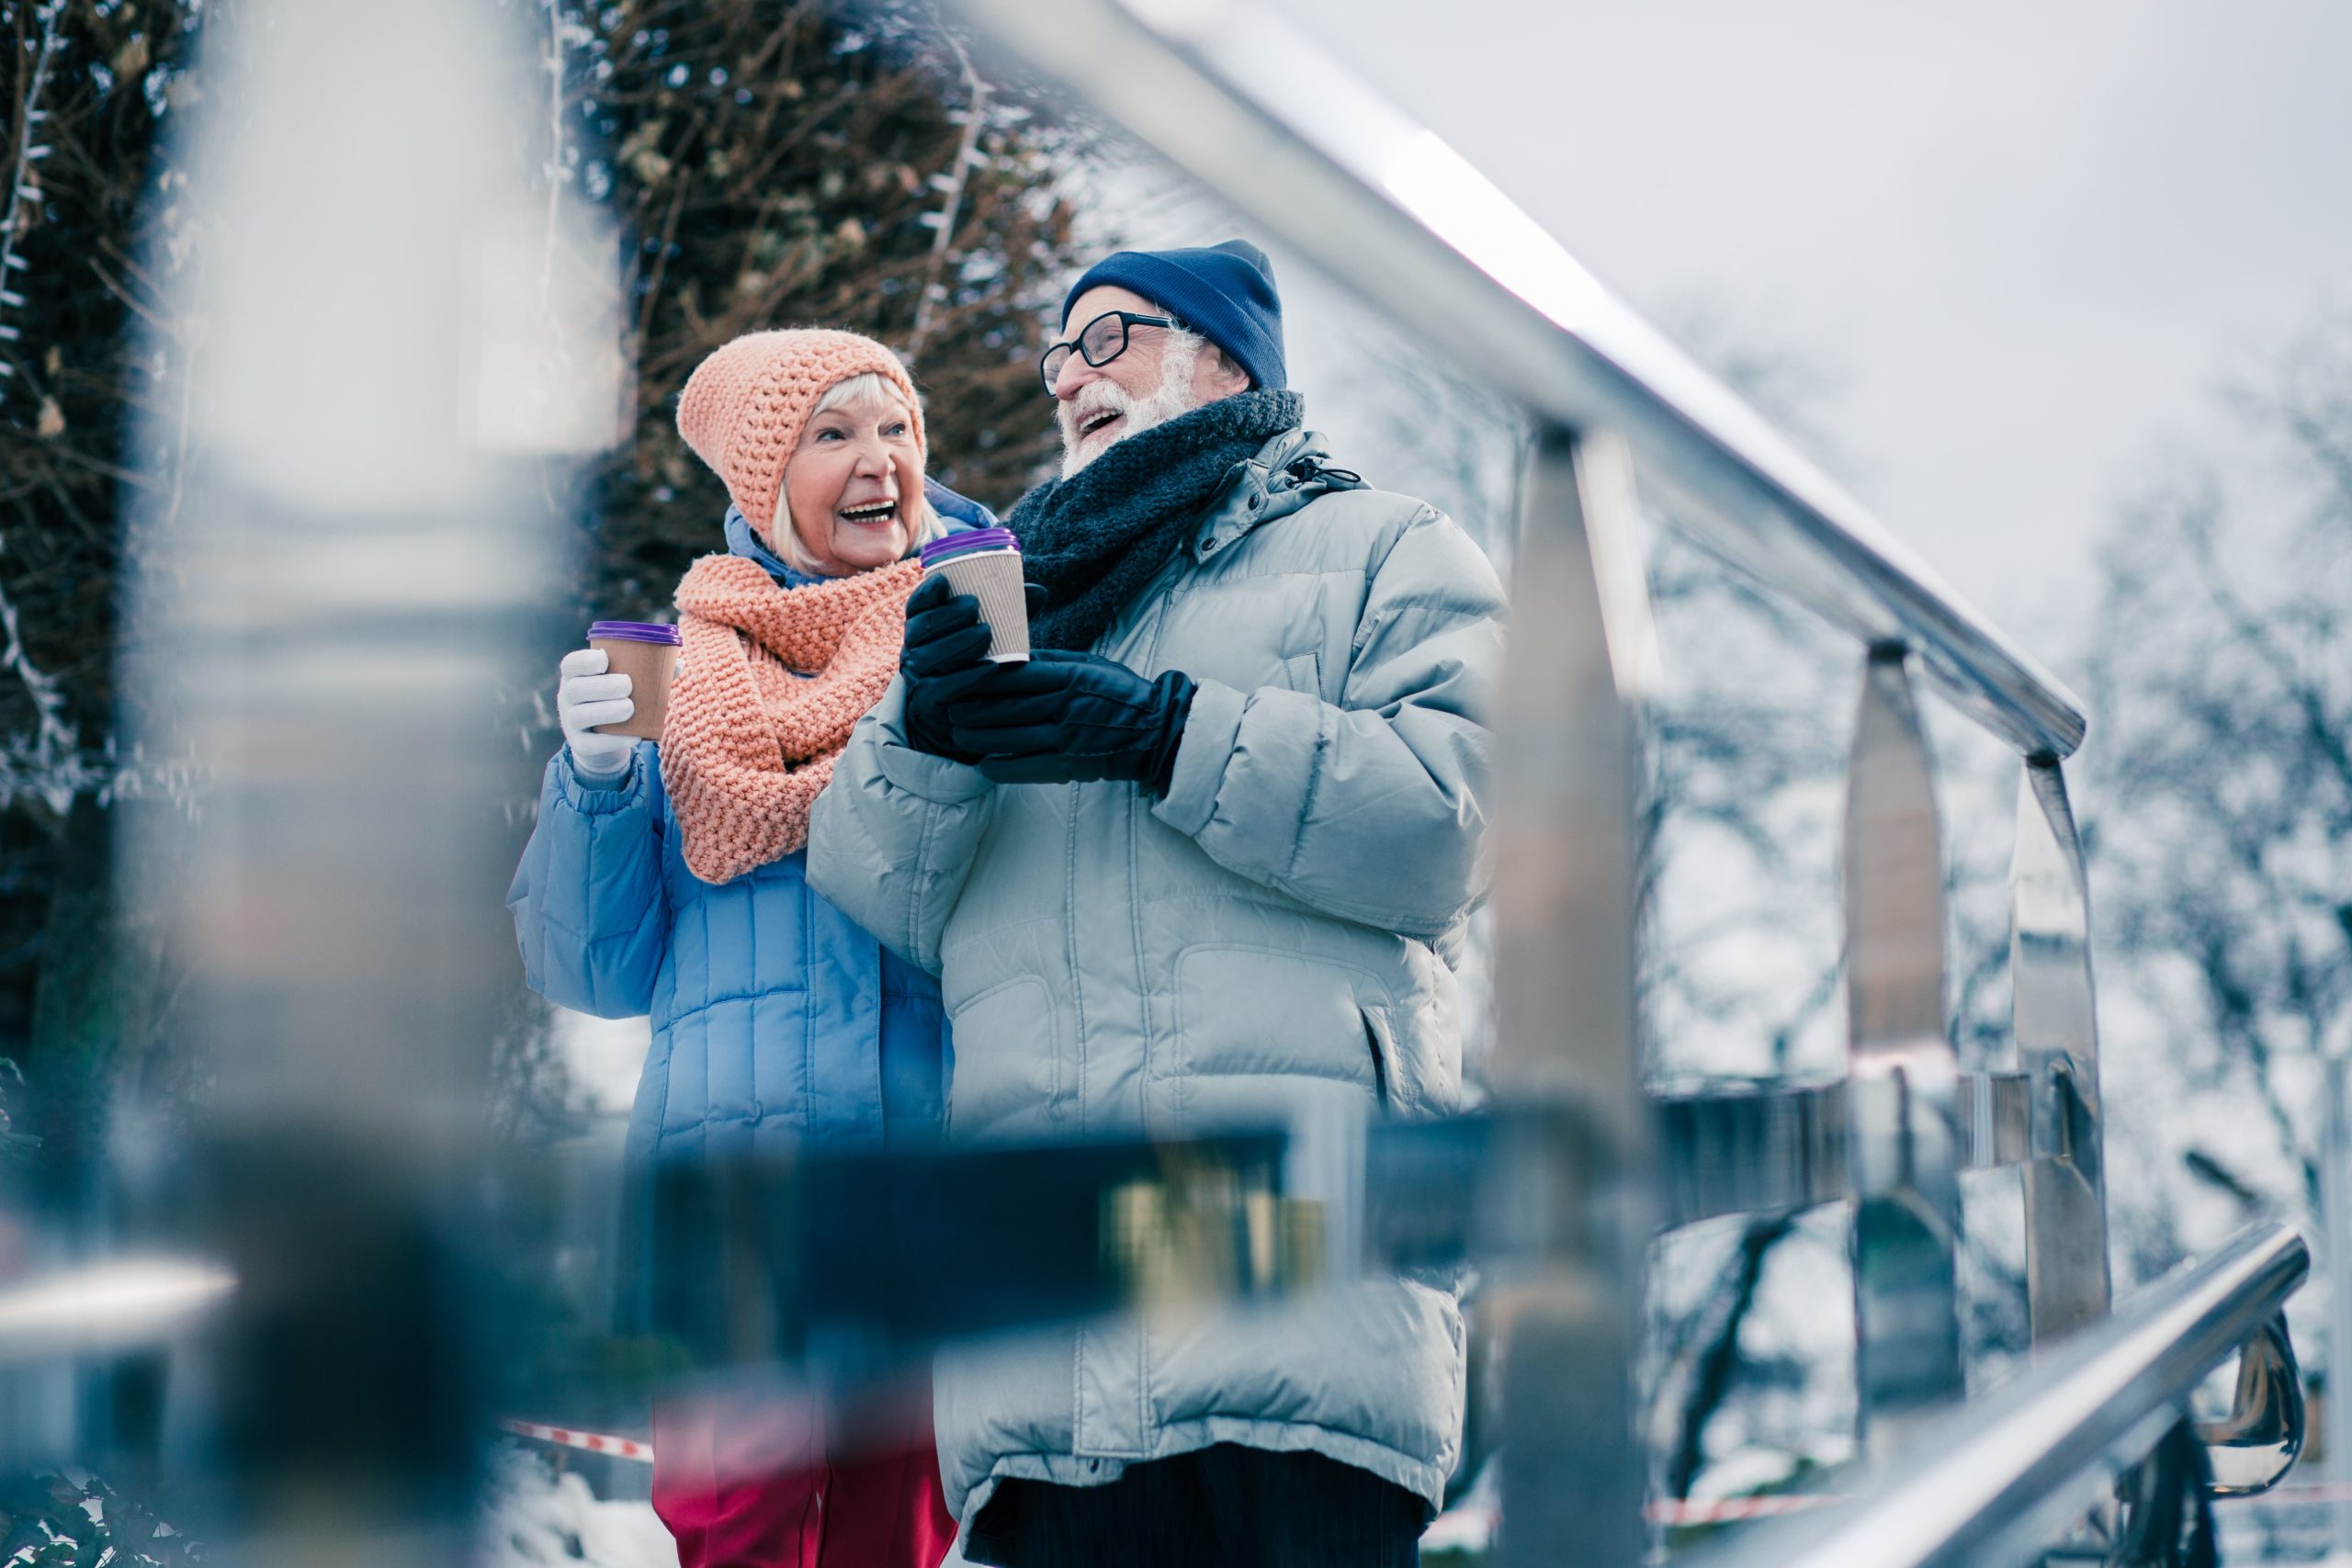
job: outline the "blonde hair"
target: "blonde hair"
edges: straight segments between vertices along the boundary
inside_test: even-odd
[[[850,405],[884,401],[906,409],[907,401],[899,388],[876,372],[864,372],[836,382],[824,392],[808,417]],[[785,483],[780,477],[769,547],[789,568],[807,576],[826,576],[807,553],[792,517]],[[925,495],[918,495],[917,528],[912,543],[915,548],[944,536],[947,525]]]

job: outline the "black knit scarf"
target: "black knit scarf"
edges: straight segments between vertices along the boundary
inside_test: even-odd
[[[1005,521],[1021,544],[1025,577],[1046,590],[1046,609],[1031,620],[1030,637],[1035,648],[1088,650],[1125,606],[1167,562],[1237,465],[1256,455],[1273,437],[1302,423],[1304,400],[1295,391],[1258,389],[1217,400],[1114,444],[1070,479],[1047,480],[1019,500]]]

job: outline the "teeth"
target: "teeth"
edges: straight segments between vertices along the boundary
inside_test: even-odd
[[[896,510],[894,502],[881,502],[862,507],[842,509],[840,515],[854,521],[877,521],[893,513]]]

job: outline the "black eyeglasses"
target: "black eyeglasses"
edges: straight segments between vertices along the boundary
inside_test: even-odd
[[[1148,326],[1182,331],[1182,323],[1171,317],[1115,310],[1100,315],[1087,323],[1073,340],[1056,343],[1046,351],[1038,362],[1047,395],[1056,395],[1059,372],[1073,353],[1080,354],[1090,367],[1099,367],[1117,358],[1129,347],[1129,331],[1132,326]]]

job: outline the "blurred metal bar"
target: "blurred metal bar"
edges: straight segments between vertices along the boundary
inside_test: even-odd
[[[1658,1096],[1668,1224],[1681,1225],[1724,1215],[1787,1213],[1853,1196],[1848,1149],[1849,1123],[1845,1081],[1746,1086]]]
[[[1855,1197],[1848,1143],[1850,1128],[1848,1085],[1836,1082],[1742,1085],[1659,1095],[1661,1153],[1668,1195],[1666,1224],[1677,1226],[1727,1214],[1783,1213]],[[1975,1170],[2040,1163],[2064,1156],[2054,1124],[2031,1121],[2032,1080],[2022,1072],[1960,1073],[1954,1104],[1961,1168]]]
[[[1859,1197],[1853,1235],[1860,1416],[1865,1442],[1878,1447],[1965,1393],[1957,1314],[1956,1255],[1960,1232],[1958,1073],[1945,1022],[1943,871],[1931,766],[1902,649],[1881,647],[1869,658],[1856,726],[1846,811],[1843,861],[1852,1172]]]
[[[956,0],[986,33],[1182,167],[1390,319],[1415,332],[1452,365],[1577,434],[1608,431],[1630,442],[1647,500],[1695,537],[1788,597],[1871,643],[1904,642],[1963,710],[2025,755],[2067,756],[2082,742],[2081,704],[2056,679],[1959,598],[1854,499],[1739,399],[1595,281],[1562,246],[1440,138],[1381,98],[1305,31],[1251,0]]]
[[[1498,752],[1496,827],[1499,1024],[1492,1076],[1498,1103],[1528,1118],[1491,1167],[1493,1210],[1508,1226],[1535,1235],[1544,1262],[1508,1273],[1492,1297],[1503,1341],[1500,1562],[1514,1567],[1555,1562],[1564,1542],[1575,1541],[1582,1562],[1632,1568],[1645,1556],[1644,1449],[1635,1437],[1644,1256],[1652,1227],[1653,1106],[1643,1086],[1634,1000],[1634,734],[1604,624],[1591,536],[1631,522],[1607,510],[1627,492],[1564,430],[1540,434],[1528,473]]]
[[[2340,1051],[2329,1055],[2324,1062],[2322,1147],[2320,1163],[2322,1258],[2329,1281],[2327,1317],[2329,1367],[2347,1369],[2341,1382],[2333,1382],[2324,1407],[2324,1437],[2330,1478],[2341,1482],[2352,1469],[2352,1057]],[[2346,1495],[2332,1506],[2332,1540],[2335,1551],[2352,1562],[2352,1495]]]
[[[178,272],[177,320],[203,329],[157,346],[187,391],[148,403],[160,423],[135,449],[185,452],[185,468],[145,491],[124,684],[136,754],[197,780],[187,801],[149,799],[118,869],[187,975],[173,1047],[217,1073],[195,1165],[154,1175],[155,1196],[209,1235],[241,1284],[200,1381],[217,1404],[179,1425],[203,1434],[220,1556],[258,1564],[443,1563],[465,1559],[484,1384],[475,1355],[489,1335],[469,1262],[492,1032],[514,974],[500,905],[514,843],[500,803],[527,797],[529,765],[503,728],[500,703],[551,598],[561,539],[537,486],[548,446],[512,438],[531,425],[530,372],[500,349],[545,342],[537,315],[506,308],[540,263],[545,201],[531,198],[504,98],[531,70],[512,15],[458,0],[376,7],[258,0],[207,22],[205,102],[189,121],[183,225],[202,262]]]
[[[1260,1297],[1319,1285],[1330,1271],[1321,1206],[1296,1203],[1281,1190],[1287,1137],[1272,1131],[1165,1142],[1107,1139],[1063,1145],[825,1154],[723,1165],[682,1162],[662,1167],[658,1190],[658,1254],[650,1260],[656,1323],[705,1369],[797,1361],[816,1381],[891,1366],[948,1340],[1124,1310]],[[1469,1226],[1458,1208],[1447,1262],[1461,1258]]]
[[[1543,1264],[1560,1246],[1564,1210],[1573,1244],[1609,1145],[1580,1115],[1563,1121],[1546,1102],[1519,1100],[1487,1114],[1369,1126],[1361,1190],[1310,1201],[1283,1190],[1293,1140],[1283,1132],[1235,1133],[1173,1143],[1113,1139],[1031,1146],[803,1154],[789,1159],[663,1169],[660,1255],[651,1261],[661,1321],[708,1368],[774,1360],[851,1339],[883,1359],[958,1337],[1153,1304],[1182,1295],[1206,1302],[1271,1297],[1362,1273],[1485,1262],[1504,1277]],[[1783,1212],[1853,1198],[1845,1081],[1738,1086],[1656,1097],[1665,1224]],[[2026,1124],[2029,1083],[2021,1074],[1962,1075],[1958,1123],[1967,1168],[2018,1164],[2030,1157]],[[923,1288],[941,1276],[959,1281],[949,1293]],[[1550,1179],[1540,1193],[1528,1190],[1531,1168]]]
[[[2234,1349],[2262,1331],[2309,1272],[2309,1250],[2291,1226],[2267,1221],[2247,1226],[2219,1248],[2137,1292],[2116,1310],[1971,1405],[1919,1430],[1909,1442],[1874,1460],[1858,1501],[1758,1529],[1689,1558],[1689,1568],[2006,1568],[2038,1562],[2047,1537],[2109,1489],[2118,1472],[2137,1462],[2176,1421],[2190,1392]]]
[[[2024,1073],[1995,1072],[1960,1074],[1961,1093],[1956,1101],[1962,1168],[1987,1169],[2030,1162],[2049,1151],[2037,1147],[2030,1114],[2031,1078]]]
[[[2013,1019],[2020,1067],[2042,1085],[2049,1119],[2064,1128],[2064,1156],[2029,1167],[2024,1180],[2028,1284],[2031,1333],[2036,1345],[2049,1343],[2105,1314],[2110,1301],[2095,992],[2090,959],[2088,900],[2083,854],[2060,765],[2028,762],[2021,780],[2011,884]]]

